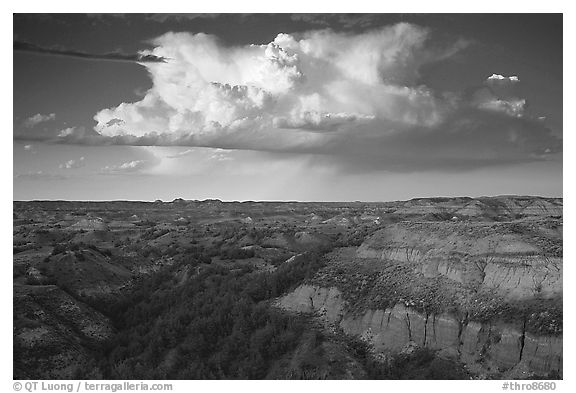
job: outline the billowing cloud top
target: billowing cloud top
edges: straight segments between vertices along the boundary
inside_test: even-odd
[[[97,133],[76,135],[71,128],[59,136],[68,140],[86,139],[120,144],[202,146],[230,149],[244,149],[314,154],[365,168],[426,168],[442,165],[459,167],[537,159],[547,152],[558,152],[562,143],[539,123],[525,114],[525,101],[513,91],[520,79],[495,74],[487,78],[485,85],[470,94],[435,91],[420,83],[420,72],[424,65],[448,59],[466,47],[467,41],[459,40],[441,45],[431,40],[429,29],[402,23],[359,34],[341,33],[328,30],[313,31],[296,35],[281,33],[267,45],[226,46],[211,34],[167,33],[153,40],[154,49],[142,54],[169,60],[164,63],[144,63],[154,84],[142,100],[99,111],[95,116]]]

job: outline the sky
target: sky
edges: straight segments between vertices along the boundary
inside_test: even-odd
[[[383,201],[438,196],[533,195],[561,197],[563,145],[562,106],[562,14],[88,14],[14,14],[13,175],[13,199],[124,200],[217,199],[226,200]]]

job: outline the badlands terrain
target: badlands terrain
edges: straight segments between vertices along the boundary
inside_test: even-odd
[[[13,237],[14,379],[164,379],[471,379],[562,378],[562,226],[562,199],[533,197],[503,196],[486,198],[431,198],[381,203],[222,202],[218,200],[157,202],[69,202],[57,201],[13,202]]]

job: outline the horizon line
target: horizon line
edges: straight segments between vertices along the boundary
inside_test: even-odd
[[[177,197],[171,200],[163,200],[159,198],[152,200],[126,199],[96,199],[92,200],[84,199],[13,199],[13,203],[18,202],[82,202],[86,203],[93,202],[97,203],[106,202],[122,202],[145,203],[174,203],[175,201],[190,202],[204,202],[217,201],[221,203],[383,203],[408,201],[422,199],[462,199],[467,198],[471,199],[490,198],[530,198],[553,199],[563,199],[563,196],[522,195],[520,194],[500,194],[496,195],[466,196],[465,195],[455,196],[420,196],[407,199],[383,200],[288,200],[252,200],[248,199],[242,200],[237,200],[213,198],[197,199],[185,199],[181,197]]]

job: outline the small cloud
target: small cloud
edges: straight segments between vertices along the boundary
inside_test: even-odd
[[[24,151],[32,154],[36,154],[36,150],[34,150],[34,146],[31,144],[27,144],[23,146]]]
[[[516,76],[511,76],[507,77],[499,74],[492,74],[491,76],[486,79],[489,81],[504,81],[515,82],[519,82],[519,78]]]
[[[211,160],[220,161],[218,162],[229,161],[233,158],[229,156],[230,150],[220,149],[221,148],[218,148],[214,149],[214,152],[210,157]]]
[[[28,128],[31,128],[43,122],[52,121],[50,120],[55,120],[56,116],[55,113],[51,113],[46,115],[38,113],[38,114],[32,116],[28,118],[24,121],[24,126]]]
[[[495,98],[488,101],[484,102],[478,104],[478,108],[491,111],[505,113],[510,116],[519,117],[523,116],[526,103],[526,99],[510,99],[508,100]]]
[[[59,165],[60,170],[61,169],[76,169],[84,166],[85,164],[85,159],[84,157],[80,157],[80,159],[76,160],[73,159]]]
[[[117,165],[105,166],[101,171],[102,173],[111,174],[129,173],[136,172],[147,167],[149,163],[147,160],[135,160],[127,162]]]
[[[60,143],[72,143],[72,144],[80,142],[90,144],[98,144],[101,138],[101,135],[92,130],[87,129],[84,127],[77,127],[73,126],[61,130],[57,136],[57,141]]]
[[[71,127],[61,130],[59,134],[58,133],[58,137],[66,137],[74,134],[75,132],[75,127]]]

